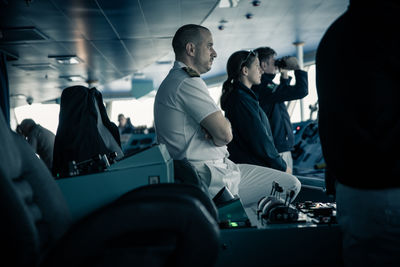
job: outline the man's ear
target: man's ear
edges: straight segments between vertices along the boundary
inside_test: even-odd
[[[191,56],[194,56],[195,50],[195,44],[191,42],[188,42],[186,45],[186,53]]]
[[[267,66],[267,62],[266,61],[262,61],[261,63],[260,61],[260,66],[263,71],[265,70]]]

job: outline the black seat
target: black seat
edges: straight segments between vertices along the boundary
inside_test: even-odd
[[[45,165],[35,154],[29,145],[19,136],[11,131],[0,112],[0,208],[1,218],[0,223],[1,265],[14,266],[213,266],[216,261],[219,248],[219,229],[212,211],[203,204],[207,198],[199,188],[193,186],[175,184],[165,185],[149,185],[129,192],[114,202],[98,210],[72,225],[67,204],[57,184]]]
[[[193,165],[186,159],[181,159],[183,160],[173,160],[174,168],[174,176],[175,180],[177,183],[188,184],[194,185],[199,187],[208,194],[208,188],[204,183],[197,172],[197,171]]]
[[[169,196],[190,196],[200,201],[210,214],[214,220],[218,221],[218,211],[216,206],[210,197],[199,187],[194,185],[188,184],[155,184],[149,188],[148,186],[135,189],[135,194],[128,193],[121,197],[118,201],[125,201],[129,199],[134,199],[143,197],[147,197],[151,196],[155,198],[161,198]]]
[[[211,196],[209,194],[208,187],[200,177],[195,167],[186,159],[172,161],[174,162],[174,178],[176,183],[196,186],[202,190],[207,195],[209,200],[211,200]],[[224,186],[212,199],[212,203],[206,206],[212,206],[212,209],[215,209],[215,213],[218,222],[218,210],[217,208],[226,204],[235,199],[234,197],[227,187]]]
[[[89,88],[82,86],[71,86],[63,90],[61,97],[59,121],[54,145],[53,162],[53,175],[56,177],[66,177],[70,175],[69,163],[73,161],[77,163],[91,159],[98,156],[115,152],[119,160],[123,155],[121,148],[119,132],[117,126],[109,120],[103,101],[102,94],[95,88]]]

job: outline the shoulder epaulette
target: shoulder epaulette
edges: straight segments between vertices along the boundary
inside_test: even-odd
[[[182,69],[191,77],[200,77],[200,76],[197,71],[196,71],[193,69],[189,67],[183,67]]]

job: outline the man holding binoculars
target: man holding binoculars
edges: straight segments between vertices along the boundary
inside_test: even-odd
[[[273,135],[275,147],[287,164],[288,168],[293,169],[293,164],[291,152],[294,147],[294,138],[291,121],[286,106],[284,102],[304,98],[308,93],[308,77],[307,72],[301,70],[296,57],[285,57],[277,60],[275,59],[276,53],[271,47],[261,47],[254,50],[258,55],[262,72],[261,84],[252,86],[252,90],[258,95],[260,105],[268,117]],[[296,81],[295,85],[290,85],[291,79],[288,75],[288,70],[294,70]],[[273,81],[278,70],[281,73],[280,84],[275,84]]]

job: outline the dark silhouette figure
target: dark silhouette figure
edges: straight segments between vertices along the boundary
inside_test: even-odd
[[[54,146],[55,136],[51,131],[45,128],[38,124],[36,124],[34,120],[30,119],[24,119],[21,124],[17,126],[17,132],[25,137],[28,142],[39,156],[45,163],[47,167],[51,170],[52,166],[53,156],[53,150]]]
[[[398,76],[400,72],[400,57],[398,52],[399,46],[397,30],[399,23],[400,2],[391,0],[373,1],[351,0],[348,10],[332,24],[325,34],[319,46],[316,59],[317,88],[319,100],[319,129],[323,154],[327,164],[326,180],[332,194],[336,190],[337,214],[338,220],[343,232],[343,257],[346,266],[398,266],[400,259],[400,160],[399,152],[400,146],[400,106],[398,102],[400,95]]]

